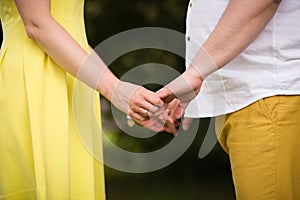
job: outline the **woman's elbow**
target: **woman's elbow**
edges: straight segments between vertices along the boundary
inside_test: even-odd
[[[26,33],[28,37],[34,40],[36,40],[38,37],[39,31],[39,27],[36,25],[32,23],[26,23],[25,26]]]
[[[31,19],[23,20],[27,36],[32,39],[37,41],[43,32],[47,31],[47,27],[51,26],[51,23],[53,20],[50,15],[49,17],[47,16],[48,17],[43,17]]]

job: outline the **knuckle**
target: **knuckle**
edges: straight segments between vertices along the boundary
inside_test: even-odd
[[[130,109],[129,109],[128,114],[131,118],[132,117],[134,116],[134,112]]]

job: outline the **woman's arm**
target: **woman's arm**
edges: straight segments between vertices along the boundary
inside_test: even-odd
[[[50,0],[15,0],[16,5],[22,18],[28,36],[36,42],[39,46],[42,49],[60,66],[72,75],[76,76],[77,72],[81,65],[88,55],[83,49],[71,36],[58,22],[54,20],[50,13],[51,5]],[[115,77],[112,82],[118,82]]]
[[[51,0],[15,0],[16,5],[24,23],[27,35],[38,44],[40,48],[54,60],[58,65],[71,74],[91,86],[113,103],[121,110],[126,113],[133,112],[142,114],[136,116],[136,118],[143,120],[145,119],[143,115],[144,109],[152,110],[156,107],[152,105],[164,106],[163,102],[151,92],[142,87],[120,81],[107,67],[103,61],[98,57],[95,59],[90,59],[89,55],[56,20],[52,17],[50,12],[51,4]],[[94,68],[96,73],[91,73],[85,73]],[[125,90],[128,91],[128,88],[131,93],[125,93],[121,91]],[[83,69],[83,67],[87,67],[88,69]],[[119,91],[115,92],[117,88]],[[82,77],[81,74],[85,74]]]

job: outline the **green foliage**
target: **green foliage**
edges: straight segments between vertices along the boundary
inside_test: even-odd
[[[108,199],[198,199],[202,197],[205,199],[233,199],[232,183],[230,177],[229,160],[218,144],[208,156],[201,160],[198,157],[198,153],[204,138],[209,122],[209,118],[201,121],[197,137],[186,153],[177,161],[171,165],[156,172],[145,174],[129,174],[117,171],[106,167]],[[185,21],[187,6],[189,2],[186,0],[128,0],[124,1],[116,0],[87,0],[85,9],[86,11],[86,23],[87,33],[90,44],[94,47],[106,39],[123,31],[135,28],[144,27],[160,27],[172,29],[184,33],[185,31]],[[111,114],[111,107],[109,102],[102,98],[102,118],[105,131],[110,140],[120,147],[133,152],[146,152],[153,151],[162,147],[172,140],[172,136],[165,133],[161,133],[151,138],[143,139],[134,138],[125,134],[117,127]],[[180,72],[185,70],[185,63],[183,59],[169,52],[152,49],[146,49],[130,52],[121,56],[108,67],[119,77],[129,70],[142,64],[149,63],[161,63],[172,67]],[[157,90],[160,86],[147,85],[148,89]],[[166,184],[166,188],[160,186],[160,184]],[[150,189],[152,193],[144,194]],[[123,198],[125,193],[128,198]],[[167,188],[175,188],[171,191]]]
[[[124,1],[116,0],[86,0],[86,14],[87,30],[90,41],[93,46],[99,43],[104,39],[123,31],[134,28],[150,26],[170,28],[182,32],[185,30],[185,19],[186,9],[188,2],[187,0],[153,0],[149,1],[143,0],[128,0]]]
[[[85,5],[87,35],[90,43],[94,47],[106,39],[115,35],[123,31],[141,27],[158,27],[169,28],[184,33],[185,31],[185,18],[188,1],[176,0],[171,0],[157,1],[159,0],[145,1],[129,0],[120,3],[118,0],[87,0]],[[121,56],[112,63],[109,67],[113,73],[120,77],[129,70],[137,66],[148,63],[160,63],[172,67],[181,73],[185,68],[185,63],[184,59],[169,52],[153,49],[144,49],[133,51]],[[146,140],[129,137],[117,128],[111,115],[111,111],[109,102],[102,98],[102,111],[104,128],[109,128],[108,135],[113,134],[111,137],[118,145],[125,149],[137,152],[149,151],[162,146],[168,142],[172,137],[168,134],[159,135]],[[153,84],[144,86],[149,89],[154,90],[158,90],[161,86]]]

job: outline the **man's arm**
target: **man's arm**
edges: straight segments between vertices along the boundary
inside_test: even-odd
[[[280,0],[230,0],[228,5],[217,25],[212,33],[204,43],[201,49],[196,56],[191,62],[190,67],[179,77],[157,92],[157,95],[166,102],[170,102],[172,99],[177,98],[181,100],[182,104],[182,109],[185,109],[187,105],[200,91],[203,79],[212,72],[223,67],[237,56],[253,42],[262,31],[275,14],[279,5]]]
[[[186,97],[183,93],[192,92],[196,94],[188,95],[189,99],[185,99],[185,101],[190,101],[200,90],[203,79],[212,72],[223,67],[237,56],[253,42],[262,31],[274,15],[279,5],[278,0],[230,0],[228,5],[217,25],[209,37],[204,43],[201,49],[196,56],[191,62],[190,66],[182,75],[160,90],[156,93],[163,99],[170,101],[177,96]]]
[[[279,5],[279,0],[230,0],[228,5],[215,29],[203,45],[203,47],[207,52],[211,58],[215,63],[217,68],[223,67],[237,56],[253,42],[262,31],[274,15],[276,12]]]

